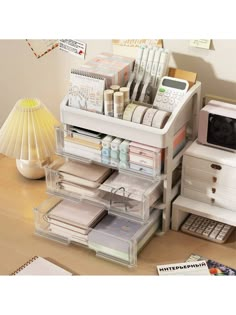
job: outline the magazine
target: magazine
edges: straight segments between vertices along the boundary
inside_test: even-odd
[[[202,260],[206,261],[207,264],[211,275],[217,276],[230,275],[236,275],[236,269],[234,269],[223,264],[208,258],[201,256],[197,254],[191,254],[187,260],[185,261],[188,262],[200,261]]]

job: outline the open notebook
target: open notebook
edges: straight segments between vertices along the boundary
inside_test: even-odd
[[[27,275],[53,275],[72,276],[72,273],[54,264],[43,258],[38,256],[34,256],[33,258],[28,261],[14,272],[10,275],[22,276]]]

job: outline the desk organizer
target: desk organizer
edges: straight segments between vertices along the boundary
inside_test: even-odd
[[[92,112],[68,106],[68,95],[63,100],[60,106],[62,127],[56,128],[57,154],[63,157],[46,167],[46,175],[47,191],[55,196],[34,209],[36,233],[41,236],[67,244],[79,244],[95,251],[98,256],[130,266],[136,266],[138,253],[154,234],[163,234],[170,228],[171,216],[171,204],[174,198],[179,194],[180,184],[178,173],[185,150],[197,136],[198,117],[201,105],[200,101],[201,83],[197,82],[187,93],[181,102],[170,115],[164,127],[161,129]],[[79,226],[79,231],[74,227],[75,222],[62,222],[67,228],[55,226],[55,222],[50,219],[55,210],[59,205],[68,200],[78,203],[78,207],[84,202],[103,207],[106,211],[106,215],[94,226]],[[106,140],[103,155],[99,144],[95,150],[87,150],[85,155],[80,155],[83,148],[70,145],[65,146],[65,137],[73,135],[74,127],[87,129],[92,132],[98,132],[112,139],[118,138],[113,144],[112,158],[109,162],[105,162],[100,158],[108,156]],[[104,176],[99,177],[95,180],[82,178],[72,172],[65,180],[60,168],[72,162],[85,164],[92,169],[96,166],[105,168]],[[142,151],[138,151],[134,144],[131,149],[136,156],[132,156],[130,161],[129,143],[154,147],[153,153]],[[148,154],[143,161],[140,157],[141,152]],[[118,144],[122,145],[121,154],[117,152]],[[83,219],[86,215],[86,211],[78,218]],[[122,165],[116,163],[120,157]],[[81,228],[83,232],[81,237]]]
[[[164,127],[160,129],[128,121],[75,108],[68,106],[68,96],[66,96],[61,103],[60,111],[61,115],[61,122],[69,129],[73,126],[87,129],[124,139],[152,146],[163,150],[163,170],[161,174],[163,181],[163,202],[161,206],[163,210],[162,225],[162,233],[166,232],[170,227],[171,211],[171,202],[179,193],[179,184],[174,187],[172,181],[172,173],[181,164],[183,153],[192,141],[196,139],[197,135],[198,122],[199,112],[201,108],[201,82],[196,82],[189,90],[175,109],[171,114]],[[174,149],[174,139],[185,125],[188,141],[183,145],[179,145],[179,152]],[[159,180],[159,175],[155,176],[151,175],[151,181]],[[130,173],[137,171],[142,174],[139,176],[145,175],[135,169],[130,169]],[[70,158],[76,158],[73,154]],[[63,149],[60,153],[64,154]]]

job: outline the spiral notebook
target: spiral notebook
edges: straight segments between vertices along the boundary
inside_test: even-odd
[[[15,271],[10,275],[14,275],[19,276],[36,275],[43,275],[72,276],[72,273],[66,270],[43,258],[38,256],[34,256],[34,257],[21,266]]]
[[[103,114],[103,97],[105,86],[105,79],[101,77],[94,75],[89,74],[78,70],[72,69],[71,71],[70,78],[69,101],[69,106],[90,111],[99,113]]]

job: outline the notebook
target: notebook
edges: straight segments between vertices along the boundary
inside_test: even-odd
[[[36,275],[57,275],[68,276],[72,276],[72,273],[66,270],[43,258],[38,256],[34,256],[34,257],[21,266],[15,271],[10,275],[14,275],[19,276]]]
[[[97,188],[100,184],[102,182],[108,177],[112,170],[108,168],[100,165],[92,164],[85,164],[77,162],[71,161],[69,161],[57,169],[60,171],[61,179],[72,181],[75,183],[79,184],[93,188]]]
[[[106,212],[104,205],[94,204],[84,200],[76,201],[68,200],[64,199],[59,203],[46,215],[46,219],[53,219],[76,226],[82,228],[87,228],[92,226],[102,217],[103,217]]]
[[[71,193],[75,193],[79,195],[85,195],[85,196],[94,198],[97,197],[102,196],[101,191],[95,188],[85,187],[87,186],[81,186],[78,184],[71,182],[63,180],[60,180],[57,184],[57,185],[60,189]]]
[[[69,91],[69,106],[75,107],[77,108],[95,112],[99,113],[103,113],[103,95],[105,87],[105,79],[90,74],[82,73],[78,70],[72,69],[71,72],[70,81],[71,85]]]

